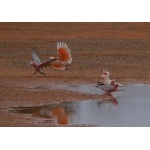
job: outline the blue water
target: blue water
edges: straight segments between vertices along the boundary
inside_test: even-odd
[[[70,102],[65,102],[57,104],[51,104],[46,106],[32,107],[24,107],[12,108],[11,112],[15,113],[30,114],[34,117],[43,118],[47,123],[51,124],[60,125],[58,124],[65,125],[81,125],[83,124],[95,126],[110,127],[146,127],[150,127],[150,85],[144,84],[136,84],[123,87],[119,87],[118,91],[113,93],[113,96],[110,98],[106,96],[106,98],[97,100],[91,99],[93,100],[89,100]],[[97,94],[102,95],[103,93],[101,90],[93,86],[87,85],[79,86],[46,87],[52,89],[64,89],[84,93]]]

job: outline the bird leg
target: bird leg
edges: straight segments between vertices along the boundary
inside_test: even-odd
[[[44,72],[40,72],[40,74],[43,74],[46,78],[46,74]]]
[[[37,75],[37,74],[36,70],[32,75]]]
[[[65,66],[67,71],[68,69],[69,71],[67,63]]]
[[[43,74],[46,78],[46,74],[44,73]]]

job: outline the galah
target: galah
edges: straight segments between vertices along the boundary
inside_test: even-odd
[[[53,60],[55,59],[50,66],[52,68],[60,70],[64,70],[64,69],[68,70],[68,65],[71,64],[72,60],[71,52],[67,44],[63,42],[57,42],[57,57],[48,57]]]
[[[109,95],[112,93],[110,92],[115,92],[117,89],[119,85],[120,84],[114,83],[111,84],[113,85],[107,84],[105,84],[99,81],[98,82],[96,87],[100,88],[102,90],[108,94]]]
[[[113,79],[111,80],[109,76],[110,76],[110,75],[109,71],[108,71],[104,69],[102,69],[102,73],[101,77],[103,78],[104,84],[111,84],[112,81],[118,84],[119,84],[120,87],[124,86],[123,85],[117,82]]]
[[[56,60],[55,58],[52,58],[46,61],[45,61],[42,63],[38,55],[34,52],[32,54],[33,61],[30,62],[30,64],[33,68],[34,66],[35,71],[34,74],[35,74],[39,73],[44,75],[45,76],[46,76],[43,70],[44,67],[46,67],[50,66],[52,62]]]

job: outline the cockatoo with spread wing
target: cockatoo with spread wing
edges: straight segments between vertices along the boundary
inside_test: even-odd
[[[52,68],[54,68],[60,70],[64,70],[64,69],[68,70],[68,65],[71,64],[72,60],[71,52],[70,49],[66,43],[62,42],[57,42],[57,53],[58,57],[51,57],[49,58],[53,60],[55,59],[50,66]]]
[[[38,55],[34,52],[32,54],[33,61],[30,62],[30,64],[33,68],[34,67],[35,70],[34,74],[35,74],[39,73],[44,75],[45,76],[46,76],[43,70],[44,67],[47,67],[51,65],[54,60],[55,62],[56,58],[50,58],[49,60],[45,61],[42,63]]]

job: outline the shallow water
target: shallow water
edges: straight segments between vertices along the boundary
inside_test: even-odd
[[[94,85],[93,86],[91,85],[83,85],[75,86],[71,85],[73,86],[61,85],[63,86],[32,86],[34,87],[31,86],[28,88],[33,89],[49,89],[62,90],[73,91],[81,93],[94,94],[102,95],[103,93],[104,92],[99,89]]]
[[[135,126],[143,127],[150,126],[150,85],[144,84],[137,84],[123,87],[119,87],[118,91],[113,93],[113,96],[110,98],[107,97],[103,99],[97,100],[90,100],[70,102],[65,102],[57,104],[53,104],[45,106],[35,107],[25,107],[11,108],[11,112],[15,113],[30,114],[34,117],[38,117],[43,118],[45,122],[56,124],[67,125],[80,125],[84,124],[96,126],[101,126],[105,127],[109,126],[111,127],[115,126],[120,127],[126,126],[126,127],[130,126],[137,127]],[[88,85],[79,86],[53,87],[54,89],[63,89],[80,92],[84,93],[97,94],[102,95],[103,92],[99,89],[95,87]],[[52,87],[44,87],[46,88],[52,88]]]

